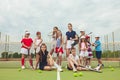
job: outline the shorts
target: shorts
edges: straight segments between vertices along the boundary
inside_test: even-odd
[[[80,57],[88,57],[88,52],[86,51],[80,51]]]
[[[44,70],[44,67],[47,66],[47,62],[43,63],[41,63],[39,64],[39,68],[40,70]]]
[[[59,47],[56,47],[55,51],[56,53],[60,53],[60,52],[63,53],[63,48],[61,47],[60,50],[59,50]],[[59,51],[58,50],[59,50]]]
[[[40,49],[40,47],[37,47],[35,51],[35,53],[39,53]]]
[[[72,70],[74,69],[70,68],[67,64],[67,68],[68,70]],[[75,68],[77,68],[77,66],[78,65],[74,64]]]
[[[102,51],[96,51],[96,57],[97,59],[101,59],[102,53]]]
[[[25,48],[21,48],[21,49],[20,53],[23,54],[28,55],[28,49]],[[30,52],[29,50],[29,54],[32,54]]]
[[[66,47],[67,49],[71,49],[72,47],[72,43],[73,45],[74,41],[68,40],[67,43]]]
[[[88,58],[93,58],[93,56],[92,52],[88,52]]]

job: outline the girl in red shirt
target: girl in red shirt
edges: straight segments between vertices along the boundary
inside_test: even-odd
[[[25,60],[25,55],[28,55],[30,66],[33,70],[34,66],[33,68],[33,63],[30,51],[33,41],[30,37],[29,39],[30,34],[27,30],[25,33],[25,37],[22,39],[21,44],[22,42],[21,52],[22,56],[21,57],[21,65],[22,67],[20,68],[25,69],[25,64],[24,66]]]

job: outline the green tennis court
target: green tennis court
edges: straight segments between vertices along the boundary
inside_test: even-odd
[[[28,69],[23,70],[19,72],[19,70],[17,69],[0,69],[0,80],[57,80],[57,72],[55,71],[42,71],[42,73],[39,73],[37,70],[35,71]],[[115,70],[113,71],[109,70],[111,69],[106,68],[104,70],[103,68],[103,73],[99,73],[87,71],[82,71],[83,75],[82,77],[78,76],[79,77],[75,77],[74,78],[73,73],[72,71],[69,71],[65,69],[63,73],[62,71],[60,74],[61,80],[119,80],[120,78],[119,73],[120,75],[120,70],[119,68],[115,68]]]
[[[27,68],[27,69],[19,71],[20,65],[20,61],[1,61],[0,64],[0,80],[57,80],[57,72],[56,70],[52,71],[42,71],[42,73],[38,73],[40,72],[37,70],[32,70]],[[119,62],[105,62],[104,60],[105,67],[106,68],[102,69],[103,73],[100,73],[88,71],[81,71],[83,74],[83,76],[74,77],[73,73],[74,74],[72,71],[69,71],[65,68],[66,62],[63,62],[64,72],[61,72],[60,75],[61,80],[119,80],[120,78],[119,73],[120,75],[120,71]],[[95,66],[96,64],[95,60],[93,63],[92,61],[92,66]],[[107,66],[110,66],[114,68],[114,71],[110,70],[112,69]],[[27,62],[26,65],[28,67],[29,67]]]

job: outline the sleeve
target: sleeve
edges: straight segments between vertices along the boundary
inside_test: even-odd
[[[66,31],[66,35],[67,37],[67,33]]]
[[[74,31],[75,36],[76,35],[76,31]]]
[[[33,43],[32,37],[31,39],[31,43]]]
[[[22,39],[21,42],[22,44],[24,41],[24,39]]]
[[[98,42],[94,43],[98,46],[101,44],[99,40]]]
[[[79,60],[79,58],[77,54],[76,56],[76,60]]]

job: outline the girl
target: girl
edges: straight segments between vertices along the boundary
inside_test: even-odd
[[[40,58],[39,69],[44,70],[48,70],[48,71],[53,69],[52,66],[55,66],[59,71],[63,71],[62,70],[54,61],[51,55],[50,54],[49,52],[48,54],[47,47],[43,42],[42,45],[41,45],[39,54]]]
[[[38,54],[40,50],[40,47],[43,41],[41,37],[41,32],[38,31],[36,34],[36,37],[34,41],[34,46],[36,58],[36,62],[35,69],[37,69],[39,61],[39,55]]]
[[[84,67],[80,67],[81,63],[80,65],[79,57],[76,55],[76,50],[77,49],[73,48],[71,49],[71,53],[68,58],[68,62],[67,69],[69,70],[73,70],[75,73],[78,69],[79,71],[84,70],[88,70]]]
[[[53,29],[52,38],[52,48],[50,52],[51,56],[55,50],[56,43],[57,35],[58,27],[54,27]]]
[[[57,60],[57,64],[61,66],[62,60],[63,48],[62,49],[63,44],[63,40],[64,41],[62,37],[62,34],[60,30],[58,30],[57,35],[58,33],[56,44],[56,51],[55,51],[57,54],[58,59]]]
[[[68,25],[68,31],[66,33],[66,40],[65,44],[66,56],[68,57],[70,53],[70,51],[72,47],[72,44],[76,41],[74,40],[78,40],[78,37],[75,31],[73,31],[72,26],[72,24],[70,22]]]
[[[22,69],[25,69],[25,64],[24,66],[25,60],[25,55],[28,55],[30,65],[32,69],[34,69],[33,64],[33,63],[30,51],[33,41],[30,37],[29,39],[30,34],[27,30],[25,33],[25,37],[22,39],[21,44],[22,42],[21,53],[22,54],[21,61]]]
[[[93,58],[93,56],[91,46],[90,40],[90,36],[86,36],[87,43],[88,47],[88,51],[87,49],[88,53],[87,64],[87,66],[85,67],[90,68],[91,68],[90,63],[91,65],[91,58]]]
[[[79,45],[80,57],[80,63],[85,66],[86,66],[86,59],[88,55],[87,48],[88,48],[87,43],[84,36],[82,36],[80,40]]]

